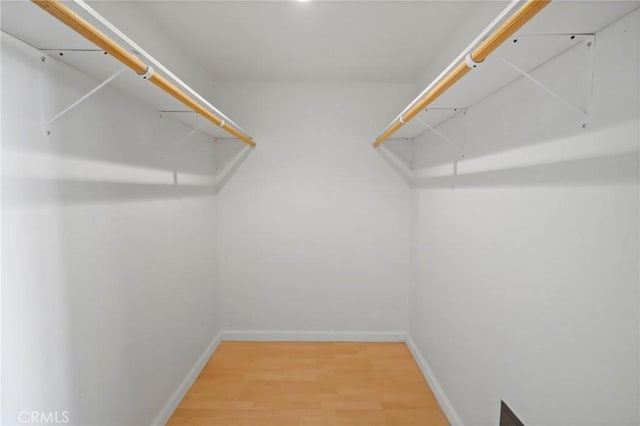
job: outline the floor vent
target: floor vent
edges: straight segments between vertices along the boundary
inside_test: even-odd
[[[524,426],[524,423],[518,419],[518,418],[513,412],[506,404],[504,401],[501,401],[501,405],[500,420],[499,426]]]

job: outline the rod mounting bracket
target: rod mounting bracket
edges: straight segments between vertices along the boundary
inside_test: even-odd
[[[57,120],[68,113],[79,105],[87,99],[106,86],[123,72],[127,67],[122,66],[110,76],[88,92],[79,98],[74,102],[59,112],[54,116],[50,119],[45,122],[43,120],[43,130],[46,135],[50,135],[51,133],[49,126]],[[45,104],[44,103],[44,95],[41,87],[41,103]],[[41,58],[45,58],[44,56]]]
[[[464,59],[467,66],[472,69],[476,69],[482,63],[474,61],[471,55],[471,52],[470,52],[465,55],[465,59]]]
[[[153,75],[155,71],[154,71],[153,67],[149,66],[147,66],[147,68],[144,74],[141,74],[141,77],[146,80],[150,79]]]

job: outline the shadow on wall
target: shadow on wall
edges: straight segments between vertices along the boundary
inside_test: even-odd
[[[500,170],[488,171],[489,172],[416,179],[413,183],[416,187],[431,188],[481,187],[502,186],[553,185],[570,185],[583,184],[587,185],[598,184],[615,184],[627,182],[631,184],[637,184],[640,163],[637,152],[629,152],[608,157],[583,159]]]
[[[202,175],[124,165],[84,159],[72,159],[46,154],[37,154],[26,152],[12,152],[4,157],[11,161],[3,164],[3,200],[5,209],[15,205],[38,204],[72,204],[121,201],[140,199],[160,199],[215,195],[232,177],[253,149],[234,140],[214,143],[230,145],[223,149],[215,148],[224,154],[216,157],[216,175]]]
[[[581,183],[590,184],[627,181],[631,183],[637,182],[640,128],[637,122],[625,122],[612,127],[604,128],[584,134],[537,144],[533,144],[493,154],[467,159],[462,159],[449,165],[426,168],[415,171],[413,183],[417,186],[475,186],[520,185]]]
[[[378,148],[379,153],[405,182],[415,187],[452,187],[515,186],[545,184],[546,185],[614,183],[628,182],[632,184],[637,182],[639,175],[639,152],[640,128],[637,122],[626,122],[617,126],[553,141],[529,145],[473,158],[462,158],[447,164],[413,170],[411,160],[407,160],[406,152],[412,150],[414,142],[409,140],[397,141]]]
[[[100,182],[84,181],[74,181],[39,179],[27,179],[8,177],[3,177],[3,185],[9,188],[19,187],[20,191],[4,191],[3,204],[10,206],[17,205],[40,204],[45,205],[54,203],[67,204],[76,204],[104,202],[159,199],[174,199],[185,197],[216,195],[216,186],[190,186],[174,185]]]

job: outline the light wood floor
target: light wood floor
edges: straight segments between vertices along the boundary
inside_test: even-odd
[[[222,342],[169,421],[168,425],[280,426],[449,426],[447,421],[405,343],[313,343],[291,342]]]

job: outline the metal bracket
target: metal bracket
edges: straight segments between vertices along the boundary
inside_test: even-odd
[[[196,127],[195,127],[183,136],[176,141],[171,143],[165,151],[161,153],[161,158],[165,158],[169,151],[186,141],[192,135],[197,132],[204,127],[209,123],[206,119],[202,118],[200,124]]]
[[[445,135],[419,117],[416,117],[416,120],[422,124],[435,134],[445,141],[451,144],[456,147],[459,152],[461,157],[464,158],[464,149],[463,144],[458,143]]]
[[[102,49],[94,48],[84,48],[72,49],[64,48],[60,49],[52,48],[47,48],[45,49],[39,49],[40,51],[45,53],[52,54],[55,52],[59,53],[59,56],[63,56],[64,53],[69,52],[103,52],[105,56],[109,54]],[[133,54],[137,54],[139,53],[132,49],[124,49]]]
[[[397,157],[397,160],[404,163],[409,170],[413,170],[413,161],[415,150],[415,137],[392,137],[387,140],[390,141],[404,142],[408,144],[410,149],[409,155],[405,156],[399,155],[398,153],[386,146],[384,148],[392,153],[393,156]]]
[[[467,109],[466,107],[429,107],[424,110],[425,112],[432,111],[441,110],[445,110],[457,112],[461,112],[465,113]]]
[[[587,97],[585,102],[586,110],[586,116],[585,121],[583,124],[583,128],[586,128],[590,123],[590,113],[592,106],[594,83],[594,74],[595,52],[595,35],[591,35],[590,40],[586,42],[587,51],[588,57],[588,66],[586,82]]]
[[[530,74],[518,67],[507,59],[500,55],[496,54],[496,56],[502,60],[506,64],[515,70],[541,88],[546,92],[553,97],[557,99],[569,107],[583,115],[588,114],[583,109],[575,105],[558,94],[549,88]]]
[[[117,71],[90,91],[62,110],[53,117],[46,122],[46,127],[50,126],[54,122],[69,112],[98,91],[108,84],[118,76],[122,72],[127,68],[123,66]],[[50,130],[46,130],[46,134],[50,134]]]
[[[411,158],[409,162],[410,169],[413,173],[414,168],[415,148],[415,137],[413,137],[409,139],[409,143],[411,144]]]
[[[155,71],[154,70],[151,66],[147,66],[145,73],[139,75],[146,80],[151,78],[154,74]]]
[[[467,53],[464,59],[467,66],[472,69],[477,69],[481,64],[481,62],[477,62],[472,58],[471,53]]]
[[[508,66],[513,69],[550,95],[578,113],[583,117],[584,121],[582,127],[586,128],[588,124],[590,107],[593,88],[593,70],[595,35],[589,34],[590,37],[584,42],[588,52],[588,63],[586,67],[588,75],[587,90],[588,91],[585,104],[585,109],[576,105],[548,87],[543,83],[498,53],[494,55]],[[560,36],[565,37],[569,34],[549,34],[545,36]],[[573,39],[575,35],[569,36]],[[536,35],[540,37],[545,35]],[[514,42],[518,40],[515,38]]]

